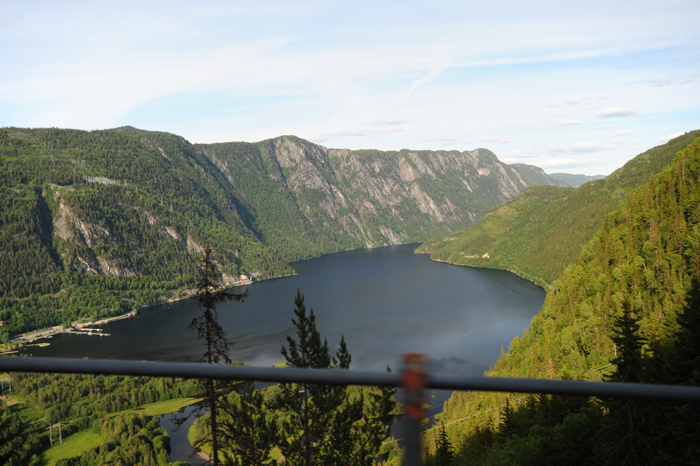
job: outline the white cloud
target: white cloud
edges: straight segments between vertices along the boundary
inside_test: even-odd
[[[578,125],[582,124],[582,122],[578,120],[562,120],[559,124],[559,126],[567,126]]]
[[[473,144],[477,142],[477,139],[465,139],[454,137],[445,137],[441,138],[437,138],[425,139],[423,141],[427,143],[435,143],[439,145],[448,146],[462,145]]]
[[[428,75],[413,82],[408,92],[408,95],[411,95],[417,88],[437,79],[443,71],[449,64],[449,58],[445,57],[430,71]]]
[[[601,159],[592,159],[570,158],[559,158],[553,159],[547,161],[537,162],[536,165],[542,168],[569,167],[573,167],[588,166],[599,164],[601,161]]]
[[[632,131],[626,130],[617,130],[616,133],[616,135],[627,135],[632,133]]]
[[[628,117],[637,114],[637,111],[624,107],[609,107],[599,111],[596,116],[600,118],[605,118]]]
[[[639,143],[638,139],[633,141],[620,140],[607,140],[609,141],[587,142],[578,142],[570,144],[554,144],[547,147],[548,152],[552,154],[579,154],[599,152],[619,148],[635,145]]]
[[[518,140],[519,139],[513,136],[509,136],[507,137],[481,137],[479,138],[479,142],[490,142],[500,144],[510,143],[517,142]]]
[[[506,163],[522,163],[526,162],[530,163],[530,159],[536,158],[542,155],[542,151],[535,149],[523,149],[521,150],[517,150],[504,154],[500,159]],[[536,162],[532,162],[533,164],[538,165]]]
[[[331,140],[338,139],[364,137],[376,137],[393,133],[403,132],[403,129],[397,128],[388,128],[386,129],[369,129],[347,130],[325,133],[311,139],[315,142],[320,143]]]
[[[686,134],[683,132],[680,132],[659,138],[655,140],[655,143],[660,144],[664,144],[671,140],[684,134]]]
[[[669,80],[661,80],[658,79],[654,80],[648,80],[646,81],[656,87],[658,87],[667,86],[671,84],[671,81]]]
[[[563,158],[576,158],[575,154],[607,149],[600,173],[634,155],[632,147],[571,142],[626,137],[614,134],[615,129],[630,130],[643,139],[643,148],[652,147],[656,136],[697,127],[700,87],[696,64],[700,45],[699,12],[681,5],[693,0],[669,0],[675,4],[647,2],[634,11],[598,0],[582,4],[536,0],[537,6],[514,3],[504,5],[444,3],[438,8],[428,8],[416,1],[403,5],[371,1],[373,15],[356,5],[305,0],[305,8],[296,8],[276,0],[239,5],[221,0],[194,6],[154,2],[78,5],[71,1],[34,7],[31,2],[7,2],[0,43],[13,46],[0,48],[0,121],[15,126],[52,126],[91,129],[128,124],[178,133],[195,142],[259,140],[291,133],[336,147],[392,149],[429,145],[472,148],[479,145],[510,149],[513,160],[546,158],[551,144]],[[603,106],[632,105],[645,118],[626,118],[624,127],[605,125],[621,114]],[[668,78],[687,85],[652,86]],[[590,119],[602,108],[601,121],[591,129]],[[469,136],[497,135],[474,140]]]
[[[396,126],[404,124],[409,122],[406,120],[393,120],[390,119],[386,120],[381,120],[369,121],[363,124],[370,126],[375,127]]]

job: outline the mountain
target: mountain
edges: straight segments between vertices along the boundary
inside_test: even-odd
[[[628,195],[625,201],[606,217],[602,225],[553,285],[541,310],[521,337],[516,336],[487,375],[495,376],[590,380],[610,380],[689,385],[700,385],[700,362],[698,355],[700,337],[700,137],[674,157],[671,164]],[[624,402],[570,397],[530,397],[516,394],[473,392],[455,392],[445,405],[441,420],[465,464],[596,464],[599,459],[625,456],[619,447],[633,441],[639,456],[657,455],[655,464],[692,464],[698,460],[692,452],[698,438],[697,407],[688,404]],[[624,437],[634,430],[635,440]],[[634,410],[633,418],[625,413]]]
[[[522,164],[512,164],[509,166],[519,171],[524,180],[530,185],[552,185],[562,187],[573,187],[564,180],[552,176],[547,174],[540,168],[532,165]],[[576,177],[580,175],[572,175]]]
[[[71,320],[118,314],[173,296],[192,286],[199,272],[196,259],[206,246],[214,248],[226,281],[232,281],[240,273],[256,273],[262,278],[294,273],[285,261],[272,249],[264,244],[246,223],[227,182],[215,166],[192,150],[190,144],[178,136],[125,129],[89,132],[51,129],[12,129],[0,130],[0,320],[9,321],[2,329],[12,333],[64,323]]]
[[[584,184],[588,182],[606,178],[604,175],[594,175],[592,176],[579,174],[559,173],[553,173],[548,175],[554,179],[563,182],[567,186],[577,188]]]
[[[429,253],[432,259],[457,264],[510,270],[534,282],[548,290],[553,282],[574,259],[581,249],[593,236],[602,224],[607,214],[615,210],[631,191],[642,185],[672,161],[677,152],[687,147],[694,138],[700,136],[700,131],[693,131],[642,153],[604,179],[589,182],[576,189],[545,186],[530,188],[489,211],[477,222],[463,231],[423,243],[416,252]]]
[[[294,273],[288,261],[354,248],[422,241],[467,226],[493,206],[517,194],[534,182],[553,183],[539,168],[524,166],[513,168],[500,162],[494,154],[484,148],[469,152],[398,151],[393,152],[328,149],[289,135],[256,143],[192,144],[176,135],[126,127],[101,131],[0,128],[0,320],[9,322],[1,328],[5,335],[82,319],[119,314],[186,293],[200,273],[196,261],[205,247],[212,247],[226,282],[233,282],[242,273],[264,278]]]
[[[289,260],[294,260],[349,248],[373,247],[421,241],[459,229],[474,222],[491,207],[517,194],[527,187],[537,184],[556,184],[540,168],[526,165],[504,165],[490,150],[480,149],[468,152],[448,151],[394,151],[329,149],[292,136],[284,136],[258,143],[231,143],[195,145],[194,149],[212,161],[231,184],[237,197],[251,214],[250,222],[265,242]]]

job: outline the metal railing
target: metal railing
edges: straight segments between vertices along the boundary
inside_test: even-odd
[[[365,385],[402,387],[402,373],[395,373],[325,369],[270,368],[214,365],[194,363],[159,362],[25,357],[1,357],[0,362],[0,371],[66,373],[195,378],[205,378],[290,383],[308,383],[332,385]],[[426,374],[425,389],[466,390],[546,394],[576,396],[588,396],[683,402],[700,402],[700,387],[646,384],[517,378],[464,376],[443,374]]]
[[[432,374],[423,370],[427,365],[419,355],[407,355],[406,361],[419,361],[412,367],[406,366],[403,371],[397,373],[324,369],[271,368],[186,363],[54,358],[0,357],[0,371],[66,373],[192,378],[206,378],[230,380],[290,383],[307,383],[329,385],[362,385],[400,387],[404,392],[406,406],[420,406],[423,389],[437,389],[532,393],[573,396],[588,396],[676,402],[700,402],[700,387],[607,382],[491,377],[480,377],[440,374]],[[409,430],[406,446],[405,465],[420,464],[420,432],[418,416],[414,416],[414,424]]]

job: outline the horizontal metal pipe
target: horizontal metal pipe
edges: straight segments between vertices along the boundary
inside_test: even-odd
[[[337,385],[368,385],[397,387],[401,385],[401,375],[397,373],[320,369],[272,368],[216,365],[188,363],[48,358],[0,357],[0,371],[97,374],[163,377],[206,378],[271,382],[306,383]],[[700,402],[700,387],[604,382],[595,382],[537,379],[492,377],[475,377],[441,374],[429,374],[426,388],[439,389],[534,393],[576,396],[595,396],[603,398],[623,398],[683,402]]]

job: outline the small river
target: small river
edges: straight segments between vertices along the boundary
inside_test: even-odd
[[[545,292],[535,285],[509,272],[456,266],[431,261],[427,256],[414,254],[415,244],[350,251],[292,264],[299,275],[255,283],[248,288],[250,295],[244,302],[231,302],[219,307],[219,321],[233,343],[231,356],[234,361],[242,361],[253,366],[269,366],[284,360],[279,351],[287,336],[296,334],[291,322],[294,306],[293,299],[298,287],[305,295],[306,308],[314,307],[318,328],[334,352],[341,335],[345,336],[352,359],[351,370],[385,370],[388,364],[394,370],[400,369],[400,355],[404,353],[423,353],[430,356],[432,371],[476,376],[481,375],[497,361],[502,347],[506,350],[513,337],[522,334],[544,302]],[[204,349],[195,332],[186,328],[192,319],[202,313],[196,300],[185,300],[142,311],[135,317],[113,322],[104,326],[105,337],[59,334],[49,340],[50,347],[28,349],[34,356],[167,361],[197,361]],[[439,410],[449,393],[436,393],[434,403]]]

